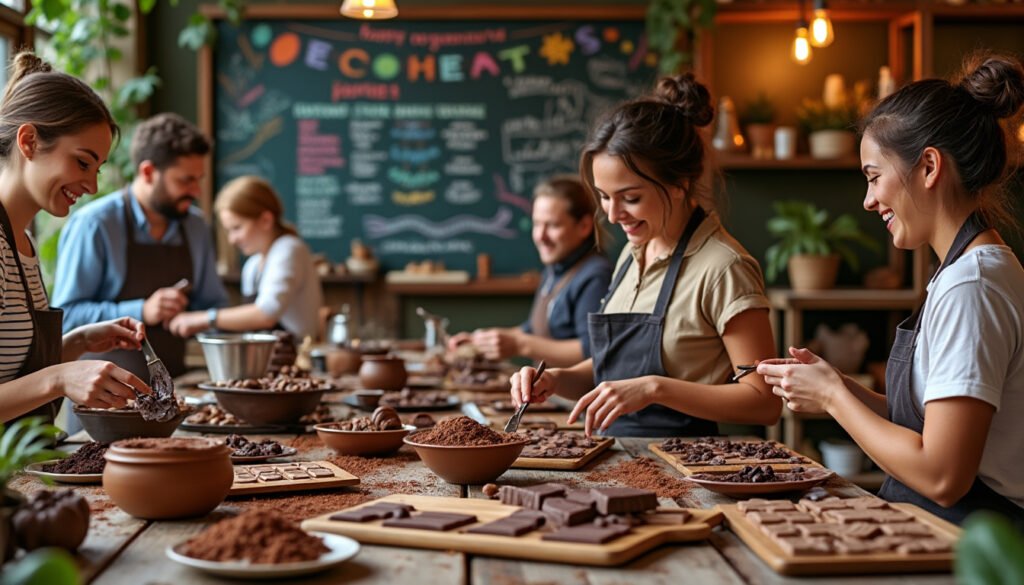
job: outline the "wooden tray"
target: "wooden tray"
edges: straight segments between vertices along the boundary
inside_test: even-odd
[[[553,458],[519,457],[512,464],[511,468],[530,469],[567,470],[575,470],[580,469],[614,444],[614,438],[597,438],[597,445],[585,451],[583,455],[575,459]]]
[[[943,572],[948,572],[952,567],[954,552],[905,555],[893,552],[851,555],[845,554],[813,555],[788,555],[769,537],[745,517],[735,504],[719,506],[726,519],[731,530],[735,533],[773,570],[782,575],[814,575]],[[959,538],[961,529],[911,504],[889,503],[890,507],[913,515],[919,521],[929,526],[938,533],[954,542]]]
[[[396,502],[410,504],[420,511],[450,512],[476,515],[479,522],[453,531],[443,532],[383,527],[380,520],[362,523],[329,520],[330,514],[302,521],[303,530],[335,533],[349,536],[365,544],[376,544],[461,552],[527,560],[601,566],[612,566],[622,564],[664,543],[704,540],[709,536],[712,527],[721,522],[721,513],[713,509],[688,509],[694,517],[686,523],[678,526],[656,525],[645,525],[634,528],[632,533],[602,545],[542,541],[540,531],[534,531],[519,537],[462,533],[465,529],[507,516],[520,508],[505,505],[493,500],[394,494],[352,508],[359,508],[378,502]]]
[[[269,463],[250,465],[234,465],[235,472],[253,467],[286,467],[297,463],[316,464],[334,471],[335,476],[327,478],[314,478],[303,480],[291,480],[287,479],[272,482],[240,483],[234,483],[229,491],[228,496],[234,496],[256,494],[327,489],[345,486],[358,485],[360,482],[359,478],[328,461],[306,461],[302,462],[282,463]]]
[[[741,470],[745,465],[771,465],[775,470],[786,471],[798,466],[809,467],[822,467],[819,463],[781,444],[780,447],[784,448],[790,452],[793,456],[802,457],[808,461],[804,463],[786,463],[785,460],[775,459],[760,460],[756,459],[747,459],[725,465],[714,465],[686,463],[675,454],[662,450],[659,442],[648,444],[649,450],[665,460],[685,476],[691,475],[695,473],[710,473],[733,472]]]

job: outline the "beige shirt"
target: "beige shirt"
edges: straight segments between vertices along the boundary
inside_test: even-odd
[[[721,337],[729,321],[738,314],[751,309],[769,309],[769,302],[764,293],[765,285],[758,262],[723,228],[717,213],[711,211],[692,237],[687,247],[673,294],[667,309],[661,349],[664,368],[669,376],[677,379],[706,384],[722,384],[734,371]],[[618,259],[615,275],[629,254],[633,254],[633,260],[618,287],[608,300],[602,313],[652,313],[669,265],[671,253],[656,259],[641,278],[640,267],[643,262],[643,249],[627,245]]]

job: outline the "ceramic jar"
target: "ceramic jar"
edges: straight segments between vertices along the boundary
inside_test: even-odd
[[[204,438],[175,438],[128,439],[112,443],[105,455],[107,462],[103,475],[103,488],[117,506],[135,517],[154,520],[201,516],[210,512],[224,500],[232,485],[234,477],[229,448],[223,442]]]
[[[372,389],[379,389],[387,391],[398,391],[404,388],[407,378],[407,374],[404,359],[387,355],[364,355],[359,371],[360,382],[363,388]]]
[[[326,371],[333,377],[339,377],[346,374],[355,374],[359,372],[362,361],[362,356],[359,350],[343,347],[338,348],[332,348],[326,351],[325,360]]]

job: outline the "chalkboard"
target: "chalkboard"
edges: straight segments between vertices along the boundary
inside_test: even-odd
[[[373,248],[384,269],[401,269],[408,261],[442,260],[449,269],[473,270],[477,253],[490,254],[493,273],[515,273],[541,266],[530,238],[530,198],[536,181],[556,173],[577,173],[580,149],[594,120],[617,103],[649,90],[656,77],[656,56],[646,51],[642,21],[413,21],[369,22],[317,20],[250,19],[237,27],[220,21],[214,53],[215,189],[239,175],[256,174],[271,180],[284,201],[286,215],[313,249],[338,263],[349,255],[351,240],[359,239]]]

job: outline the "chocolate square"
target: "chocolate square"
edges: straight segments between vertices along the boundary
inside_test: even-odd
[[[876,547],[869,541],[854,539],[840,539],[833,542],[833,546],[838,554],[869,554],[876,551]]]
[[[749,512],[746,516],[749,521],[758,524],[775,524],[786,523],[786,518],[779,513],[767,512]]]
[[[329,517],[330,520],[357,522],[364,522],[386,518],[401,518],[408,517],[410,512],[415,511],[413,506],[406,504],[387,502],[379,502],[356,509],[345,510]]]
[[[548,498],[561,498],[565,495],[566,487],[560,484],[549,483],[520,488],[520,506],[534,510],[541,510],[544,503]]]
[[[835,524],[801,524],[796,526],[802,535],[808,537],[820,537],[837,538],[843,531],[843,526]]]
[[[775,540],[785,553],[791,556],[800,555],[822,555],[832,553],[832,546],[824,539],[818,538],[796,537],[788,537]]]
[[[467,529],[466,533],[491,534],[505,536],[517,537],[541,527],[546,522],[543,514],[529,510],[520,510],[504,518]]]
[[[774,538],[791,537],[801,536],[801,534],[797,527],[788,523],[783,523],[779,524],[760,524],[760,530],[770,537]]]
[[[446,531],[473,523],[477,521],[477,517],[474,515],[438,512],[431,512],[427,511],[411,517],[385,520],[382,525],[388,527],[418,529],[436,531]]]
[[[843,535],[850,539],[856,539],[865,540],[874,538],[882,533],[881,528],[874,524],[862,523],[848,524],[844,526]]]
[[[239,474],[235,476],[233,483],[243,484],[250,483],[257,483],[257,477],[251,474]]]
[[[287,479],[292,480],[307,480],[312,478],[306,471],[300,470],[286,470],[281,472]]]
[[[888,535],[932,537],[934,533],[931,528],[923,524],[916,522],[901,523],[885,524],[880,527],[881,531]]]
[[[258,477],[259,481],[267,482],[282,481],[285,479],[284,476],[279,473],[275,472],[261,472]]]
[[[321,468],[307,468],[307,473],[315,478],[320,478],[335,477],[335,472],[327,468]]]
[[[542,510],[545,515],[551,522],[554,526],[574,526],[588,522],[596,516],[593,505],[576,502],[563,498],[550,497],[545,499],[542,506]]]
[[[602,544],[618,538],[630,532],[629,526],[615,524],[604,527],[598,527],[591,524],[561,528],[553,532],[541,535],[543,540],[590,544]]]
[[[862,496],[860,497],[848,498],[843,500],[849,507],[859,509],[888,509],[889,505],[885,500],[875,496]]]
[[[564,497],[569,500],[586,504],[594,502],[594,498],[589,489],[568,489]]]
[[[766,511],[790,511],[796,509],[793,503],[785,500],[770,500],[758,498],[752,498],[738,503],[737,507],[741,512]]]
[[[592,488],[591,492],[598,512],[603,515],[637,513],[655,509],[658,505],[657,496],[653,491],[626,487],[605,487],[603,488]]]

